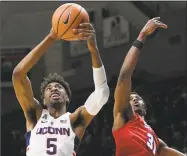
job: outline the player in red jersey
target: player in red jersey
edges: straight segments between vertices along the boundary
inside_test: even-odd
[[[176,150],[168,147],[161,139],[160,140],[148,124],[145,122],[144,117],[146,114],[146,105],[143,99],[136,93],[131,91],[131,77],[135,68],[141,49],[147,37],[151,34],[158,28],[167,28],[167,25],[159,21],[159,16],[148,21],[147,23],[141,31],[137,39],[133,44],[133,45],[129,51],[126,56],[123,64],[121,68],[117,84],[115,91],[114,118],[113,129],[113,135],[115,140],[116,146],[116,156],[176,156],[183,156],[183,154]]]

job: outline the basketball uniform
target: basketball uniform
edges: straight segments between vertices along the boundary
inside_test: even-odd
[[[134,114],[136,115],[121,128],[113,131],[113,135],[115,140],[116,148],[116,156],[157,156],[157,153],[159,145],[159,139],[151,128],[144,120],[139,114]]]
[[[26,155],[29,156],[74,156],[76,155],[75,150],[77,142],[79,143],[77,140],[75,133],[73,132],[69,116],[70,114],[69,112],[64,114],[59,117],[55,119],[49,114],[48,110],[43,110],[42,114],[36,125],[32,131],[27,132],[26,137],[26,142],[27,148]]]

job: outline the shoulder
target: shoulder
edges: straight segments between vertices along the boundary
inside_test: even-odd
[[[162,139],[158,138],[159,142],[158,152],[159,151],[161,150],[161,148],[167,147],[167,145]]]
[[[117,114],[114,119],[113,126],[112,130],[113,128],[113,130],[117,130],[121,128],[126,125],[135,124],[133,123],[138,123],[138,120],[139,122],[141,117],[137,114],[135,113],[131,113],[131,110],[130,112],[128,108],[124,113],[117,113]]]
[[[31,129],[35,126],[37,122],[40,118],[42,114],[43,110],[43,109],[40,103],[37,99],[34,98],[35,105],[34,106],[36,107],[30,108],[27,112],[27,116],[26,123],[27,123],[26,125],[27,129]]]

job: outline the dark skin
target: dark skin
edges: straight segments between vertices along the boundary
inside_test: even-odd
[[[33,129],[41,115],[42,111],[42,108],[38,101],[34,98],[33,93],[32,86],[27,74],[31,69],[39,60],[45,53],[55,42],[57,40],[59,40],[58,36],[51,30],[49,34],[45,38],[45,39],[38,44],[28,55],[23,58],[15,68],[13,72],[12,79],[15,92],[17,98],[21,106],[25,116],[26,120],[26,128],[28,132]],[[64,88],[59,84],[55,82],[49,84],[45,89],[44,94],[44,103],[47,107],[51,116],[57,118],[66,112],[66,104],[67,100],[69,100],[66,92]],[[94,68],[98,68],[102,66],[102,62],[99,51],[97,45],[95,31],[90,23],[82,23],[76,30],[72,30],[76,36],[80,40],[87,40],[88,47],[91,53],[92,65]],[[86,128],[90,123],[95,116],[90,115],[84,107],[79,107],[75,112],[70,115],[71,124],[76,135],[79,139],[82,139]]]
[[[135,112],[145,112],[143,99],[138,95],[136,94],[132,94],[131,91],[132,85],[131,78],[139,57],[140,51],[141,50],[137,48],[133,46],[132,46],[127,54],[125,58],[122,66],[120,72],[118,80],[115,91],[115,102],[113,111],[114,117],[113,130],[116,130],[122,128],[128,121],[132,119],[135,114]],[[157,28],[162,28],[166,29],[167,27],[168,26],[158,20],[161,18],[157,17],[148,21],[141,31],[137,39],[138,40],[144,43],[149,35],[153,33]],[[170,148],[160,139],[160,146],[158,152],[159,156],[183,156],[183,154],[175,150]],[[124,113],[125,115],[128,118],[124,118]]]

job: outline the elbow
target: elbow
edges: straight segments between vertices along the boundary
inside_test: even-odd
[[[105,87],[97,89],[95,89],[95,91],[90,95],[85,103],[85,105],[84,105],[87,111],[90,115],[94,116],[102,109],[103,105],[105,105],[107,102],[109,98],[110,93],[108,85],[105,85]]]
[[[12,74],[12,77],[19,77],[17,76],[21,75],[21,71],[17,68],[15,67]]]
[[[102,92],[103,98],[104,96],[103,103],[106,104],[109,98],[110,94],[110,90],[108,85],[106,85]]]
[[[12,79],[16,79],[22,77],[24,75],[22,71],[17,67],[15,67],[12,74]]]

